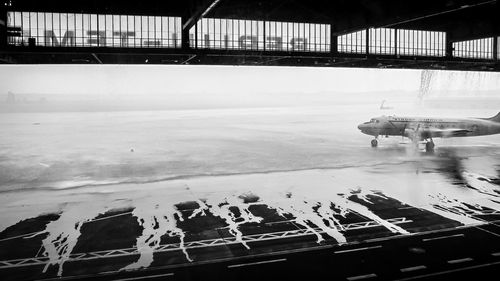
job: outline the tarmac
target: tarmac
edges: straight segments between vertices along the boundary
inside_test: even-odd
[[[208,212],[203,216],[192,217],[200,205],[195,201],[178,204],[179,217],[177,226],[183,230],[183,240],[177,235],[162,235],[153,252],[154,259],[148,267],[130,268],[142,255],[137,245],[143,229],[131,209],[113,210],[100,215],[80,225],[80,235],[67,260],[59,265],[65,269],[60,277],[58,264],[50,264],[50,257],[43,254],[43,241],[48,235],[44,230],[49,223],[59,220],[62,214],[48,214],[24,220],[4,230],[0,235],[0,271],[3,280],[56,280],[78,279],[127,280],[131,279],[194,280],[239,280],[304,278],[308,280],[326,277],[335,280],[451,280],[459,276],[479,277],[486,281],[485,273],[497,273],[500,268],[500,211],[484,208],[468,215],[481,223],[467,225],[426,210],[408,205],[391,198],[374,195],[369,195],[363,200],[352,194],[348,199],[368,208],[377,216],[397,227],[404,229],[407,233],[395,233],[379,222],[355,212],[339,217],[339,227],[347,241],[340,243],[309,221],[305,226],[297,223],[291,215],[282,215],[271,206],[260,203],[260,199],[252,196],[245,197],[249,212],[263,220],[237,225],[242,237],[236,237],[224,220]],[[232,208],[235,221],[243,220],[242,209]]]

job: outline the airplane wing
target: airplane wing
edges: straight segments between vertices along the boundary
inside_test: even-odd
[[[471,132],[470,130],[457,128],[447,129],[432,128],[428,128],[421,131],[422,135],[422,136],[435,137],[443,137],[441,138],[451,137],[464,136]]]
[[[409,128],[405,129],[405,136],[413,140],[431,138],[435,138],[439,137],[444,138],[451,137],[464,136],[471,132],[470,130],[458,128],[438,129],[440,128],[426,127],[422,128],[421,126],[418,126],[414,128]]]

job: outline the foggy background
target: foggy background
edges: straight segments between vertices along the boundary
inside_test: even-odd
[[[96,66],[87,65],[17,65],[0,67],[0,93],[3,97],[0,104],[0,112],[86,111],[143,110],[260,107],[318,106],[333,105],[345,102],[380,102],[385,99],[387,103],[404,100],[408,102],[427,100],[429,106],[441,99],[474,99],[475,103],[486,100],[485,105],[491,105],[492,100],[498,105],[496,97],[500,90],[500,77],[499,73],[475,72],[369,69],[286,67],[207,66],[105,65]],[[455,106],[461,105],[449,100]],[[462,107],[472,104],[462,103]]]
[[[500,77],[498,73],[374,69],[221,66],[48,65],[0,66],[0,113],[0,190],[72,188],[80,186],[116,183],[147,182],[205,175],[239,174],[312,169],[323,169],[406,163],[415,157],[407,152],[407,140],[396,137],[381,140],[379,149],[373,150],[369,145],[371,137],[358,132],[357,125],[379,115],[411,115],[458,117],[490,117],[500,111]],[[457,154],[488,156],[492,162],[498,162],[500,136],[436,139],[437,151],[458,146]],[[492,165],[484,165],[481,169],[492,170]]]

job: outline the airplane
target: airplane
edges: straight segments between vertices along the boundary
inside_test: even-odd
[[[378,136],[397,136],[408,137],[417,147],[420,140],[425,142],[426,151],[431,152],[434,150],[434,146],[433,138],[442,137],[440,138],[478,136],[500,134],[500,112],[492,118],[459,118],[461,119],[450,118],[405,117],[389,116],[376,117],[367,122],[361,124],[357,127],[362,133],[376,137],[371,142],[372,147],[378,147]]]

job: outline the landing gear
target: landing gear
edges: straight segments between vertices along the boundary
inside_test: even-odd
[[[427,153],[428,152],[433,152],[434,150],[435,145],[434,144],[432,139],[429,140],[431,141],[427,141],[425,145]]]
[[[373,139],[371,142],[371,146],[373,147],[377,147],[378,146],[378,142],[377,139]]]

